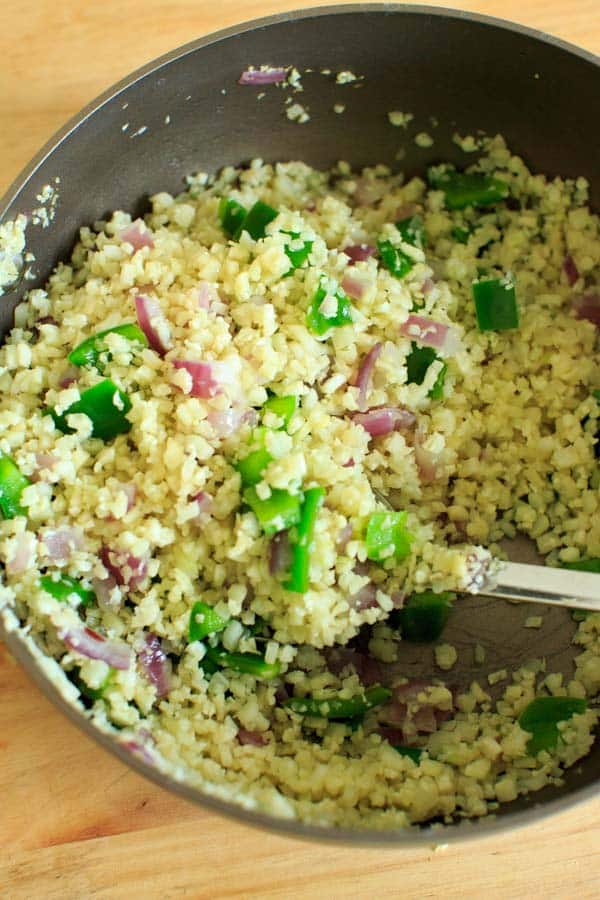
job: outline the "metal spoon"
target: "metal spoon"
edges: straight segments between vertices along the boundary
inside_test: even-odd
[[[479,578],[475,578],[466,590],[469,593],[518,601],[523,601],[600,612],[600,574],[513,562],[497,562],[492,571],[484,572]]]

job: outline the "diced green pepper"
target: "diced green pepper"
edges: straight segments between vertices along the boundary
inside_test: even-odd
[[[451,231],[451,235],[457,243],[463,244],[467,244],[469,238],[472,233],[472,229],[468,228],[464,228],[460,226],[454,226]]]
[[[218,666],[238,672],[252,675],[258,678],[269,680],[279,676],[281,667],[279,661],[271,664],[265,662],[264,658],[258,654],[248,653],[227,652],[219,648],[209,647],[203,660],[199,664],[204,668],[205,660]]]
[[[193,606],[190,613],[189,627],[188,632],[190,642],[202,640],[209,635],[223,631],[229,622],[220,617],[213,608],[202,601],[196,601]]]
[[[131,402],[127,394],[119,389],[111,380],[106,379],[82,393],[79,400],[72,404],[63,414],[59,415],[52,409],[48,410],[57,428],[65,433],[74,433],[67,423],[67,416],[74,414],[86,414],[92,423],[92,436],[107,441],[112,439],[118,435],[129,432],[132,426],[130,421],[126,417],[131,408]],[[118,405],[114,403],[116,397]]]
[[[12,458],[6,455],[0,455],[0,512],[5,519],[11,519],[17,516],[26,516],[27,512],[20,504],[21,493],[30,483],[29,479],[22,473]]]
[[[56,579],[50,575],[44,575],[40,577],[40,584],[43,589],[52,596],[60,601],[67,601],[73,594],[79,598],[79,605],[83,607],[96,603],[97,599],[94,591],[83,587],[77,580],[66,574],[62,574]]]
[[[103,698],[104,694],[107,689],[111,685],[114,669],[110,668],[108,673],[98,688],[90,688],[78,675],[75,680],[76,684],[79,689],[81,694],[90,700],[95,701]]]
[[[278,429],[286,428],[297,408],[298,401],[295,395],[277,396],[273,395],[267,399],[262,408],[263,415],[266,413],[272,413],[280,419],[282,423]]]
[[[240,233],[245,230],[254,240],[258,240],[266,236],[266,226],[278,216],[280,212],[262,201],[257,201],[250,209],[242,224]]]
[[[519,321],[514,284],[508,279],[491,278],[473,282],[472,289],[476,310],[478,326],[481,331],[494,330],[506,330],[518,327]]]
[[[425,346],[421,347],[412,341],[411,351],[407,358],[407,377],[408,383],[422,384],[431,363],[439,358],[433,348]],[[428,397],[437,400],[443,398],[443,389],[448,366],[444,363],[438,374],[435,382],[428,393]]]
[[[402,633],[402,638],[410,642],[420,643],[433,641],[439,638],[442,633],[452,609],[452,605],[455,595],[450,592],[436,593],[429,590],[419,593],[413,593],[407,600],[403,608],[398,611],[397,619],[400,625]]]
[[[573,562],[561,563],[561,568],[572,570],[576,570],[596,573],[600,573],[600,558],[586,558]]]
[[[331,328],[343,326],[352,322],[350,300],[342,290],[338,288],[333,296],[336,301],[336,312],[331,316],[325,316],[321,311],[321,307],[327,295],[327,289],[322,280],[312,300],[307,316],[307,327],[314,333],[321,336],[327,333]]]
[[[255,485],[262,480],[263,473],[274,457],[265,448],[260,448],[250,453],[245,457],[237,462],[235,466],[241,477],[243,486],[251,486]]]
[[[461,209],[471,206],[488,206],[508,198],[509,192],[509,187],[507,183],[500,179],[481,173],[460,173],[452,170],[448,167],[432,167],[428,173],[429,182],[433,188],[442,190],[445,195],[445,204],[448,209]]]
[[[265,535],[271,536],[280,531],[297,524],[300,520],[303,494],[292,494],[285,490],[279,489],[272,490],[270,496],[266,499],[262,499],[258,496],[254,487],[250,486],[243,491],[243,499],[256,516]]]
[[[307,261],[313,246],[314,241],[310,240],[302,242],[302,246],[292,248],[292,244],[298,244],[300,241],[300,234],[293,232],[283,232],[291,236],[291,241],[284,246],[284,251],[290,262],[290,268],[286,274],[286,277],[293,274],[297,269],[302,267]]]
[[[600,403],[600,389],[596,389],[592,391],[592,394],[598,403]]]
[[[423,754],[424,750],[421,748],[406,746],[399,745],[395,745],[394,748],[397,752],[404,756],[409,757],[414,763],[418,765]]]
[[[377,245],[381,261],[385,268],[395,277],[399,279],[404,278],[413,267],[415,262],[412,258],[400,248],[396,247],[390,240],[378,240]]]
[[[99,359],[101,353],[106,352],[106,345],[103,339],[109,334],[115,333],[124,337],[132,343],[137,343],[144,347],[148,346],[148,341],[143,331],[136,325],[132,323],[127,323],[96,333],[79,344],[68,356],[69,361],[74,365],[79,367],[86,366],[96,367],[101,372],[103,367]]]
[[[556,696],[547,697],[538,697],[531,701],[521,714],[518,721],[521,728],[532,735],[527,745],[528,753],[533,756],[537,755],[541,750],[551,750],[555,748],[561,735],[557,726],[559,722],[566,721],[574,715],[584,713],[587,708],[586,699]]]
[[[304,499],[301,509],[300,520],[291,539],[291,546],[292,556],[289,579],[284,583],[284,587],[288,590],[299,593],[305,593],[309,586],[309,575],[310,557],[314,535],[316,519],[325,497],[325,490],[321,487],[308,488],[304,493]]]
[[[392,557],[399,561],[404,559],[409,555],[412,542],[414,536],[406,529],[407,511],[387,511],[372,513],[368,520],[365,537],[367,556],[370,560],[379,561]]]
[[[246,208],[234,199],[222,197],[219,204],[218,214],[222,229],[228,238],[237,239],[241,233],[242,226],[247,214]]]
[[[379,686],[374,686],[366,690],[363,694],[347,699],[342,699],[334,697],[326,699],[318,699],[307,697],[302,698],[296,697],[284,701],[283,706],[301,715],[336,720],[355,719],[367,713],[370,709],[382,705],[390,698],[392,693],[389,689]]]
[[[421,249],[425,248],[426,242],[426,234],[424,229],[423,220],[420,215],[416,214],[396,222],[396,226],[401,236],[403,241]]]

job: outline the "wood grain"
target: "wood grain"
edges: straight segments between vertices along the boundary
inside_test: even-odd
[[[441,898],[522,897],[532,890],[541,898],[600,898],[600,802],[595,802],[518,833],[439,851],[372,851],[313,845],[258,832],[196,808],[143,780],[103,751],[61,717],[0,646],[0,895],[11,900],[161,897],[359,898],[372,897]],[[149,60],[204,33],[243,20],[296,7],[301,0],[169,0],[110,0],[86,4],[73,0],[2,0],[0,7],[0,45],[3,61],[0,74],[0,192],[7,186],[30,157],[69,116],[120,77]],[[547,31],[599,53],[600,49],[600,0],[527,0],[463,0],[461,8],[511,19]]]

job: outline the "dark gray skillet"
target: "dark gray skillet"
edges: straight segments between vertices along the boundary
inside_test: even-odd
[[[12,310],[26,288],[42,285],[57,261],[68,257],[80,225],[93,222],[115,208],[144,213],[148,196],[159,190],[179,191],[185,174],[239,163],[260,155],[265,160],[301,159],[314,166],[327,167],[342,157],[356,166],[384,161],[412,175],[431,162],[449,159],[462,166],[469,160],[451,140],[453,133],[503,133],[512,148],[540,173],[586,176],[592,184],[594,205],[600,207],[600,121],[597,114],[600,97],[600,61],[595,56],[540,33],[501,21],[445,9],[405,5],[359,4],[292,12],[249,23],[202,38],[146,66],[97,99],[58,133],[18,178],[0,205],[0,222],[37,208],[40,188],[60,177],[60,199],[50,228],[28,227],[27,248],[35,254],[33,280],[20,282],[0,303],[1,334],[12,326]],[[503,808],[497,819],[410,831],[379,833],[323,829],[275,819],[218,801],[164,777],[95,730],[81,713],[61,699],[18,636],[7,633],[0,620],[0,629],[10,648],[45,692],[72,720],[135,769],[186,798],[250,823],[296,836],[357,844],[405,846],[486,836],[537,820],[597,794],[600,777],[600,746],[579,766],[569,772],[564,787],[548,789]],[[522,628],[530,608],[474,598],[459,606],[447,637],[460,648],[461,667],[452,679],[463,685],[505,666],[511,668],[534,656],[546,656],[549,670],[570,670],[574,651],[569,645],[573,627],[567,612],[557,609],[547,612],[540,632]],[[304,92],[293,97],[310,108],[311,121],[302,125],[290,123],[283,113],[284,93],[268,86],[263,100],[256,100],[257,88],[236,85],[242,69],[266,63],[314,69],[315,74],[303,76]],[[322,69],[349,70],[364,76],[359,88],[340,86],[318,72]],[[405,660],[409,676],[431,668],[431,652],[420,649]],[[408,131],[391,127],[386,116],[391,109],[415,114]],[[484,668],[472,667],[470,649],[477,639],[489,650]],[[435,146],[422,151],[411,138],[423,129],[435,137]],[[347,106],[342,116],[331,111],[337,101]],[[400,165],[395,157],[402,143],[406,152]]]

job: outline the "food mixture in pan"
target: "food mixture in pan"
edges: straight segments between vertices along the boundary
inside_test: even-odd
[[[575,672],[567,676],[524,658],[522,668],[459,687],[452,680],[456,649],[443,638],[458,593],[484,572],[502,539],[527,534],[549,564],[600,571],[600,481],[595,449],[599,420],[600,233],[598,219],[588,210],[586,181],[533,176],[497,137],[465,172],[443,164],[408,182],[381,165],[355,174],[345,163],[323,173],[297,162],[224,169],[216,178],[194,177],[181,197],[158,193],[144,222],[120,212],[82,232],[70,263],[58,267],[44,290],[31,290],[0,353],[0,551],[4,614],[45,654],[47,671],[102,729],[112,731],[129,750],[176,777],[249,807],[314,823],[379,828],[486,815],[508,801],[558,781],[592,745],[600,680],[600,615],[579,616]],[[428,680],[406,678],[402,650],[416,641],[436,657]],[[492,698],[489,683],[504,678],[504,688]]]

